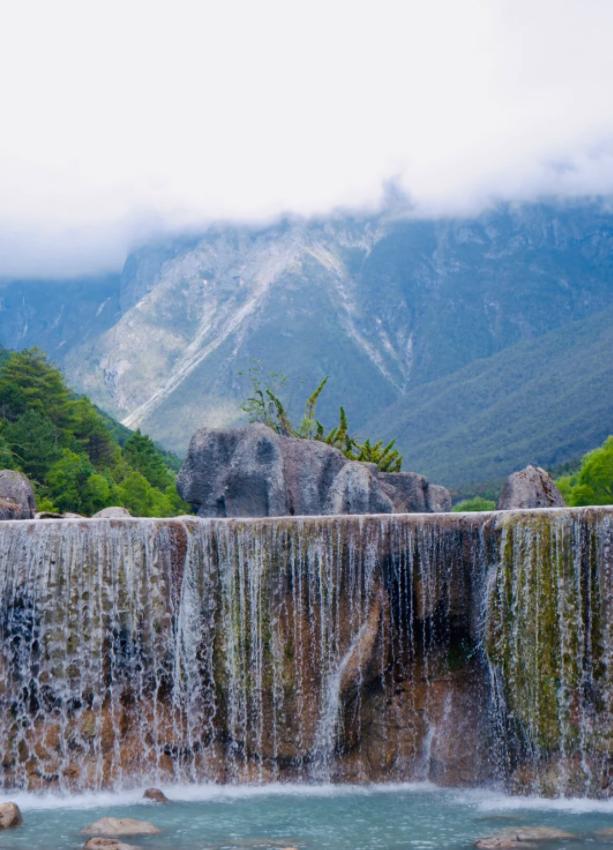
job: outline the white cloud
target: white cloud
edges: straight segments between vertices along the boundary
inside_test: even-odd
[[[613,189],[613,50],[613,4],[607,0],[349,0],[164,0],[57,0],[21,1],[0,6],[0,274],[62,274],[118,266],[132,240],[161,229],[194,226],[219,218],[259,219],[283,212],[322,213],[336,206],[377,205],[389,176],[396,176],[420,212],[431,214],[475,210],[493,198],[529,198],[539,194],[610,193]]]

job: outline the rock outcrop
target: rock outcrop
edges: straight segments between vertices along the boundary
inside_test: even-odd
[[[92,518],[104,519],[125,518],[129,518],[132,516],[126,508],[119,506],[112,506],[103,509],[94,514]]]
[[[0,471],[0,520],[13,519],[33,519],[36,511],[35,499],[32,485],[26,476],[15,470],[4,469]]]
[[[445,511],[451,508],[450,496],[446,488],[429,484],[424,477],[413,473],[380,473],[375,465],[348,460],[339,450],[322,442],[281,436],[262,424],[254,424],[243,428],[223,430],[203,428],[193,436],[187,458],[178,476],[178,488],[182,497],[194,506],[200,516],[220,517],[425,512]]]
[[[513,473],[507,478],[497,505],[497,510],[563,507],[565,503],[551,476],[542,468],[529,465],[523,470]]]

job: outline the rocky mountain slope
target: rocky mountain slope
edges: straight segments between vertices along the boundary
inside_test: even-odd
[[[613,306],[613,212],[600,202],[569,205],[504,206],[475,218],[417,221],[389,213],[370,217],[337,217],[311,222],[288,220],[258,229],[219,225],[200,237],[147,245],[129,257],[122,274],[92,281],[50,282],[5,282],[0,290],[0,343],[9,347],[39,344],[64,368],[70,381],[127,424],[140,427],[171,448],[184,452],[190,435],[203,424],[229,425],[240,418],[240,401],[248,389],[247,369],[255,361],[288,375],[289,410],[296,415],[307,393],[325,373],[332,377],[319,407],[322,420],[332,423],[342,402],[356,431],[370,423],[384,434],[397,433],[409,467],[458,486],[506,474],[515,464],[546,463],[553,446],[547,404],[529,417],[531,455],[519,458],[509,451],[485,472],[494,445],[521,444],[528,424],[519,414],[508,421],[486,415],[509,383],[526,388],[542,368],[552,374],[538,347],[521,362],[531,364],[524,377],[506,366],[505,354],[559,329],[576,356],[583,354],[578,322],[592,318]],[[487,439],[478,452],[471,449],[472,437],[445,441],[467,418],[464,368],[490,371],[492,389],[475,401]],[[606,416],[601,429],[611,427],[594,374],[583,374],[582,414],[586,419]],[[576,435],[563,444],[560,461],[598,442],[575,417],[568,420]],[[446,414],[436,419],[431,401],[446,379]],[[543,379],[539,391],[559,396],[559,383]],[[605,340],[603,353],[613,353]]]

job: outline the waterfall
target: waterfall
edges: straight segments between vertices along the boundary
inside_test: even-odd
[[[311,779],[337,781],[430,780],[456,786],[497,780],[515,790],[610,795],[612,561],[613,508],[480,514],[355,516],[227,520],[218,519],[15,521],[0,524],[0,782],[6,787],[84,789],[168,781],[265,781]]]
[[[537,513],[531,517],[513,514],[503,520],[499,558],[488,591],[486,648],[491,670],[493,705],[500,731],[498,741],[506,770],[515,768],[515,782],[538,793],[596,794],[609,791],[613,761],[613,686],[611,633],[613,620],[613,509]]]

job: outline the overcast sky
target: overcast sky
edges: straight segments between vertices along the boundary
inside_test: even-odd
[[[427,215],[474,211],[498,198],[529,199],[543,194],[568,195],[613,191],[613,0],[397,0],[246,0],[183,1],[91,0],[10,0],[0,4],[0,275],[33,274],[46,276],[81,273],[120,266],[131,244],[159,231],[200,226],[213,219],[261,220],[285,212],[321,214],[338,206],[375,207],[383,201],[385,182],[395,181],[407,192],[417,213]]]

